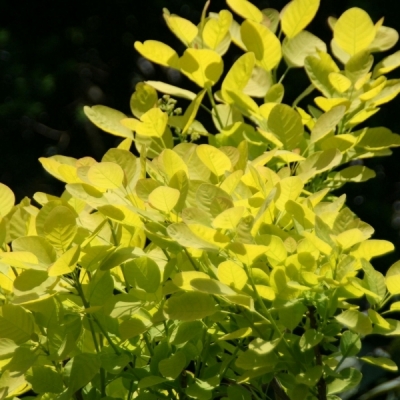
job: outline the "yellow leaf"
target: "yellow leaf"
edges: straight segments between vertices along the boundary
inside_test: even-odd
[[[89,118],[91,122],[104,131],[110,133],[114,135],[123,137],[133,139],[133,135],[131,130],[122,125],[120,121],[126,118],[126,115],[118,111],[108,107],[100,105],[98,105],[91,107],[85,106],[84,111],[85,115]]]
[[[328,76],[328,78],[333,87],[340,93],[344,93],[345,92],[349,89],[351,85],[351,81],[345,76],[340,73],[335,72],[331,72]]]
[[[181,72],[198,85],[203,88],[207,86],[213,86],[220,78],[223,72],[223,60],[219,54],[212,50],[206,49],[187,49],[179,61],[180,68]]]
[[[243,268],[237,264],[230,260],[228,260],[219,264],[218,269],[217,275],[219,280],[223,283],[232,287],[235,289],[240,290],[244,287],[247,282],[247,275]]]
[[[168,115],[159,108],[153,108],[144,113],[141,117],[141,122],[137,122],[135,125],[137,133],[143,136],[153,136],[161,138],[162,137],[167,126],[168,120]]]
[[[54,264],[49,267],[48,272],[48,276],[58,276],[70,273],[74,271],[79,258],[80,252],[80,245],[72,247],[68,250],[60,257],[57,260]]]
[[[344,105],[347,109],[350,105],[350,101],[346,98],[327,98],[320,96],[314,99],[315,102],[319,108],[326,112],[330,111],[331,109],[340,105]]]
[[[198,28],[190,21],[176,15],[171,15],[164,9],[164,18],[169,28],[178,38],[180,40],[188,47],[189,47],[198,34]]]
[[[196,94],[188,90],[172,85],[163,82],[157,81],[146,81],[145,83],[151,86],[159,92],[171,95],[173,97],[179,97],[184,98],[189,100],[193,100],[196,96]]]
[[[217,50],[219,45],[229,32],[230,27],[232,22],[232,15],[228,10],[223,10],[218,14],[218,19],[210,18],[206,23],[203,30],[202,35],[204,41],[207,46],[213,50]]]
[[[214,220],[212,224],[214,228],[227,229],[234,230],[237,226],[244,213],[245,209],[244,207],[234,207],[226,210],[219,214]]]
[[[243,18],[257,22],[261,22],[263,19],[263,15],[261,11],[254,5],[250,1],[244,0],[227,0],[227,4],[232,10]]]
[[[177,53],[169,46],[161,42],[153,40],[148,40],[143,43],[136,41],[134,44],[135,49],[144,57],[150,61],[164,66],[174,68],[178,68],[179,61],[179,57]]]
[[[376,34],[373,22],[367,13],[360,8],[354,7],[344,12],[337,21],[334,28],[334,39],[339,47],[351,56],[365,49],[367,49],[374,39]]]
[[[302,180],[298,177],[288,177],[283,179],[276,185],[277,189],[275,199],[275,205],[277,209],[283,211],[285,210],[286,202],[289,200],[296,200],[299,195],[300,195],[302,191],[304,186]]]
[[[256,22],[249,20],[245,20],[241,26],[241,33],[242,39],[248,51],[253,52],[260,66],[266,70],[269,71],[276,67],[279,63],[282,57],[281,43],[274,33],[264,26]]]
[[[305,29],[308,24],[312,21],[319,7],[320,1],[318,0],[292,0],[284,9],[282,13],[281,19],[282,29],[285,34],[288,38],[292,38]]]
[[[400,294],[400,262],[398,261],[390,267],[386,275],[385,279],[388,290],[392,295],[396,295]]]
[[[101,162],[103,163],[98,163],[91,166],[87,174],[88,179],[93,185],[102,189],[115,189],[121,186],[124,178],[124,173],[121,167],[115,163],[109,162]]]
[[[15,201],[15,197],[13,193],[10,188],[9,188],[5,185],[1,183],[0,184],[0,218],[8,214],[8,213],[12,208],[14,205]]]
[[[150,194],[148,198],[150,205],[155,208],[163,212],[168,213],[174,208],[178,201],[180,196],[180,192],[176,189],[171,188],[166,186],[160,186],[153,190]]]
[[[212,146],[204,144],[197,146],[196,151],[197,155],[200,159],[207,167],[208,169],[218,177],[223,175],[226,171],[230,171],[232,167],[232,163],[228,156],[223,153],[223,152]]]

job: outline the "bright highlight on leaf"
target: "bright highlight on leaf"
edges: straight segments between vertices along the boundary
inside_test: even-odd
[[[263,15],[261,11],[248,0],[227,0],[227,3],[230,8],[244,19],[248,19],[260,23],[263,19]]]
[[[0,217],[3,216],[7,215],[14,205],[15,201],[15,197],[12,191],[5,185],[1,183],[0,184]]]
[[[107,162],[103,162],[92,165],[89,170],[87,175],[89,180],[93,185],[102,189],[115,189],[121,186],[124,178],[124,173],[121,167],[115,163]]]
[[[135,49],[144,57],[150,61],[168,67],[174,68],[178,68],[179,60],[178,54],[169,46],[161,42],[153,40],[148,40],[143,43],[136,41],[134,44]]]

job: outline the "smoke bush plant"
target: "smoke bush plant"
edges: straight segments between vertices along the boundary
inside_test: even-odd
[[[383,18],[374,25],[367,13],[357,7],[349,9],[337,20],[328,20],[334,33],[330,48],[336,60],[328,54],[326,44],[305,29],[317,12],[319,0],[293,0],[281,12],[271,9],[261,10],[246,0],[227,0],[229,8],[243,20],[240,25],[229,10],[207,15],[207,3],[198,26],[165,10],[164,16],[170,30],[188,47],[181,56],[163,42],[135,42],[136,51],[151,61],[178,70],[201,88],[198,94],[160,82],[139,83],[131,99],[132,118],[105,106],[84,107],[87,117],[104,131],[125,138],[117,148],[110,149],[99,163],[89,157],[78,159],[58,155],[40,160],[46,170],[67,185],[60,198],[42,193],[33,195],[38,207],[26,199],[16,206],[10,188],[0,185],[0,273],[1,293],[0,340],[0,399],[15,399],[32,388],[32,400],[97,399],[245,399],[339,399],[338,394],[357,386],[361,378],[360,370],[342,367],[344,359],[358,355],[366,334],[400,335],[400,321],[386,317],[400,308],[393,298],[400,293],[400,262],[391,266],[385,277],[372,267],[370,260],[393,250],[391,242],[371,238],[374,231],[345,205],[345,195],[337,197],[330,192],[348,182],[367,181],[375,172],[352,161],[391,154],[390,147],[400,146],[400,136],[383,127],[356,129],[400,92],[400,80],[388,79],[385,75],[400,65],[400,51],[374,65],[373,53],[390,49],[399,38],[396,31],[383,25]],[[304,68],[312,84],[291,106],[283,104],[285,74],[278,76],[278,66],[284,62],[290,68]],[[222,57],[232,42],[244,51],[224,77]],[[211,135],[196,118],[200,107],[208,111],[218,133]],[[360,360],[396,372],[397,366],[389,358],[364,356]],[[296,105],[316,88],[319,93],[307,110]],[[183,114],[171,97],[191,100]],[[199,137],[208,138],[209,144],[194,144]],[[133,141],[139,157],[129,151]],[[379,311],[386,306],[385,318]]]

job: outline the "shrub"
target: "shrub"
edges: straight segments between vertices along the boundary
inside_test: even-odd
[[[365,335],[400,335],[400,321],[383,317],[379,310],[399,311],[400,302],[391,301],[400,293],[400,263],[395,263],[384,277],[369,261],[394,249],[390,242],[371,238],[374,231],[345,205],[345,195],[337,197],[331,192],[348,182],[363,182],[375,176],[373,171],[355,161],[390,154],[390,147],[400,146],[400,136],[385,128],[358,127],[400,92],[400,82],[385,75],[400,65],[400,52],[390,55],[375,65],[372,53],[390,49],[398,39],[397,32],[378,21],[375,26],[366,12],[352,7],[337,19],[328,20],[333,31],[331,49],[336,61],[328,54],[326,44],[305,29],[320,6],[318,0],[293,0],[280,14],[271,8],[261,11],[246,0],[227,0],[228,6],[244,21],[239,25],[228,10],[207,15],[207,2],[199,26],[164,10],[165,23],[187,48],[180,57],[171,47],[158,41],[135,42],[136,51],[151,61],[178,70],[201,89],[199,94],[161,82],[138,83],[130,102],[133,118],[105,106],[84,107],[89,120],[105,131],[124,138],[117,148],[110,149],[99,163],[87,156],[78,160],[60,155],[39,159],[46,171],[67,184],[61,198],[38,192],[33,197],[39,208],[26,199],[16,206],[13,194],[5,185],[0,185],[1,302],[0,333],[1,399],[14,399],[32,388],[33,398],[45,400],[84,399],[267,399],[273,392],[277,399],[340,399],[336,395],[357,386],[362,377],[359,369],[343,366],[343,361],[358,354]],[[283,104],[285,75],[291,68],[304,68],[312,84],[291,106]],[[244,51],[225,75],[222,58],[232,42]],[[389,358],[364,356],[360,360],[395,372],[398,366]],[[200,107],[208,112],[218,133],[211,135],[197,118]],[[316,89],[320,93],[306,110],[297,105]],[[173,98],[191,101],[183,113]],[[283,61],[288,69],[280,74]],[[136,156],[129,150],[134,142]]]

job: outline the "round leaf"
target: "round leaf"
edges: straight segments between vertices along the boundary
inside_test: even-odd
[[[121,124],[120,121],[127,116],[121,112],[105,106],[97,105],[92,107],[84,106],[84,112],[91,122],[104,131],[110,133],[114,135],[123,137],[133,139],[132,131]]]
[[[213,298],[208,294],[197,292],[187,292],[182,294],[175,294],[166,301],[164,308],[164,312],[170,320],[174,320],[195,321],[193,320],[201,319],[213,314],[217,311]]]
[[[158,99],[157,93],[155,89],[151,86],[143,82],[139,82],[135,87],[135,91],[132,96],[130,100],[130,107],[132,112],[135,117],[139,118],[146,112],[150,109],[156,106]]]
[[[115,163],[109,162],[101,162],[103,163],[98,163],[91,166],[87,174],[88,178],[93,185],[102,189],[115,189],[121,186],[124,178],[124,173],[121,167]]]
[[[151,206],[163,212],[168,213],[174,208],[178,201],[180,196],[180,192],[176,189],[171,188],[166,186],[161,186],[153,190],[148,197],[148,200]]]
[[[337,21],[334,28],[334,39],[338,46],[347,53],[352,56],[367,48],[371,44],[375,37],[376,33],[374,25],[369,15],[362,9],[355,7],[349,9],[343,13]]]

